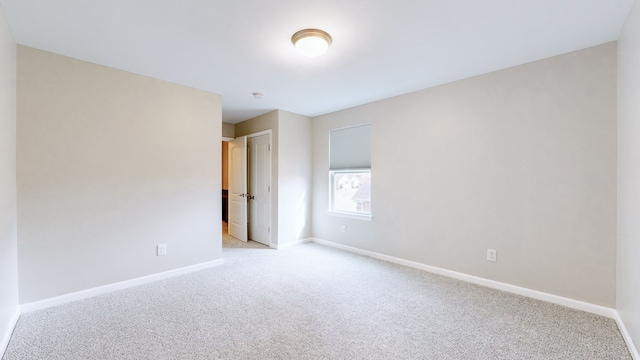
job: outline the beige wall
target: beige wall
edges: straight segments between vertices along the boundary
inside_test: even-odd
[[[18,46],[18,86],[17,165],[20,303],[25,303],[221,258],[221,147],[221,100],[218,95],[30,48]],[[156,257],[155,244],[167,244],[167,256]]]
[[[268,130],[272,130],[272,144],[271,148],[272,152],[272,170],[271,174],[272,178],[271,191],[272,195],[271,216],[272,225],[271,230],[271,240],[272,244],[277,244],[278,238],[278,165],[278,125],[279,111],[275,110],[257,117],[235,124],[235,136],[240,137]]]
[[[16,198],[16,45],[11,35],[1,7],[0,8],[0,215],[0,358],[11,335],[13,321],[18,310],[17,239]]]
[[[640,5],[636,2],[619,40],[618,77],[619,114],[618,121],[618,189],[617,296],[617,308],[637,348],[640,344],[640,181]]]
[[[235,138],[235,124],[226,123],[222,123],[222,137],[229,138]]]
[[[616,43],[591,48],[314,118],[313,123],[313,236],[319,238],[443,268],[610,307],[615,306],[616,244]],[[329,130],[362,123],[372,123],[372,222],[328,215],[328,138]],[[487,247],[498,250],[498,261],[494,263],[485,260]],[[341,233],[340,224],[348,224],[348,233]]]
[[[278,218],[280,219],[278,237],[278,246],[288,243],[307,238],[311,236],[311,201],[312,193],[311,118],[304,116],[280,110],[279,114],[278,133],[279,163],[278,174],[278,186],[280,190],[278,198]]]

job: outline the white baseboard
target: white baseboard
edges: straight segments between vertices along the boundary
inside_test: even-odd
[[[280,244],[274,247],[278,250],[281,250],[289,248],[306,243],[312,242],[312,239],[310,238],[304,238],[306,239],[302,239],[295,241],[282,244]]]
[[[21,311],[20,306],[16,306],[14,311],[7,326],[1,334],[0,332],[0,358],[2,358],[6,350],[13,332],[19,318]]]
[[[85,299],[112,292],[145,284],[209,268],[218,266],[224,263],[223,258],[211,261],[193,265],[172,270],[124,281],[84,290],[21,305],[20,308],[22,313],[26,313],[51,307],[71,302]]]
[[[623,337],[632,356],[633,360],[640,360],[640,354],[637,347],[635,346],[634,342],[617,310],[614,318]]]
[[[315,238],[312,238],[312,242],[344,250],[355,253],[390,262],[449,277],[475,284],[511,293],[556,304],[575,309],[615,319],[616,311],[615,309],[589,303],[522,287],[487,279],[445,269],[403,259],[366,250],[356,248],[333,242]]]

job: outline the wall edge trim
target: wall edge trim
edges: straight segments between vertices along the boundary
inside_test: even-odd
[[[188,266],[123,281],[83,290],[54,297],[19,305],[22,313],[26,313],[44,309],[72,302],[86,299],[116,291],[125,289],[169,278],[218,266],[224,263],[223,259],[215,260]]]
[[[312,238],[312,242],[331,247],[378,259],[444,276],[479,285],[527,297],[552,303],[570,308],[587,312],[613,319],[615,319],[616,313],[615,309],[582,301],[564,297],[518,286],[487,279],[450,270],[387,255],[371,251],[361,249],[317,238]]]
[[[10,319],[9,323],[6,328],[1,335],[0,340],[0,358],[3,357],[8,347],[11,337],[19,319],[21,312],[20,306],[16,306],[13,314]]]
[[[616,322],[629,351],[631,355],[634,360],[640,360],[640,354],[637,347],[636,347],[632,338],[622,318],[617,310],[615,312],[614,319]]]

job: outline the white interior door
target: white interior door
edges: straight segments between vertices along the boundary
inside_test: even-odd
[[[271,219],[270,215],[271,205],[270,186],[271,188],[271,163],[270,134],[248,138],[249,184],[249,239],[270,246],[270,229]]]
[[[247,139],[243,136],[230,141],[228,151],[229,163],[229,179],[228,208],[229,234],[234,237],[245,242],[248,242],[247,223]]]

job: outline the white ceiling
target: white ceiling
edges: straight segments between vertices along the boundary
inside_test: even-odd
[[[214,92],[223,95],[223,121],[234,123],[277,109],[314,116],[595,45],[616,40],[634,0],[270,0],[0,0],[17,43]],[[289,39],[293,33],[307,27],[321,28],[333,36],[333,44],[324,56],[310,60],[297,54]],[[252,92],[264,93],[263,99],[254,99]]]

